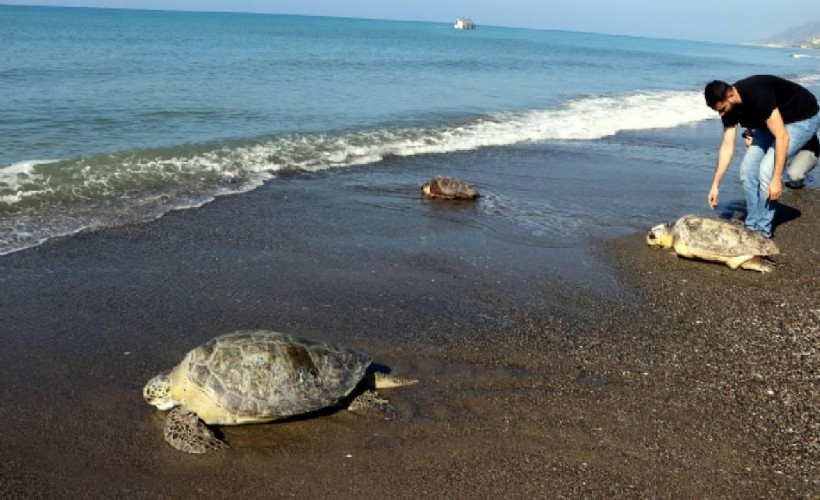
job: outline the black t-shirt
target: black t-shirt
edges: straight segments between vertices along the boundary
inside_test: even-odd
[[[730,127],[739,124],[748,128],[765,128],[767,120],[775,108],[778,108],[785,124],[797,122],[811,118],[820,111],[817,101],[814,95],[802,86],[785,79],[770,75],[755,75],[739,81],[734,84],[743,102],[721,118],[725,127]]]

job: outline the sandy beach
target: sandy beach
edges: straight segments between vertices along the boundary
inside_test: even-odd
[[[175,212],[151,223],[76,235],[0,258],[1,382],[0,498],[817,498],[820,494],[820,397],[817,390],[820,329],[820,192],[813,188],[785,192],[775,237],[782,250],[773,273],[766,275],[680,259],[667,251],[646,247],[643,231],[549,249],[492,234],[485,225],[460,223],[472,206],[420,201],[414,184],[385,190],[367,183],[362,170],[282,177],[251,193],[219,199],[199,209]],[[375,421],[342,411],[280,423],[221,428],[230,449],[200,456],[181,454],[162,441],[164,414],[144,404],[140,389],[150,377],[173,366],[190,349],[215,335],[243,328],[273,329],[358,347],[398,374],[422,380],[416,386],[385,392],[401,414],[396,422]],[[433,164],[419,168],[420,179],[439,167]]]

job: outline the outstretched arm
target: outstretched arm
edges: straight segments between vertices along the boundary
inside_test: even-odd
[[[718,153],[718,158],[712,185],[708,197],[708,202],[711,209],[714,209],[718,202],[719,189],[719,185],[731,162],[735,147],[737,129],[737,125],[724,128],[723,138]]]
[[[774,172],[768,188],[768,199],[773,201],[778,199],[782,192],[782,177],[785,167],[788,151],[790,139],[781,115],[779,109],[775,108],[766,123],[769,130],[775,138],[775,149]]]

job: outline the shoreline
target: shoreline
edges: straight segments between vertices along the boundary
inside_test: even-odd
[[[766,275],[683,259],[645,245],[642,232],[560,248],[533,247],[529,241],[473,223],[468,206],[427,205],[343,174],[318,176],[309,183],[287,178],[241,196],[221,198],[197,210],[172,213],[155,222],[77,235],[0,258],[0,309],[3,313],[0,381],[7,395],[0,404],[0,496],[58,498],[248,497],[541,498],[813,497],[819,493],[820,400],[817,394],[820,271],[816,244],[820,230],[820,193],[814,187],[784,194],[789,219],[777,228],[776,239],[783,252],[773,274]],[[398,374],[421,379],[418,385],[385,393],[401,414],[396,422],[375,422],[343,411],[280,423],[220,428],[232,449],[200,456],[182,455],[162,441],[164,415],[142,402],[141,387],[151,376],[174,365],[186,351],[215,335],[242,328],[270,328],[361,348]]]

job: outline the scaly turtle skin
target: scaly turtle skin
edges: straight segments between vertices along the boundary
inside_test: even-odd
[[[678,256],[724,263],[732,269],[742,268],[762,272],[771,272],[771,267],[765,262],[765,258],[780,253],[776,244],[760,234],[748,229],[739,222],[698,215],[686,215],[677,220],[673,225],[663,224],[651,228],[646,238],[649,245],[673,249]]]
[[[450,177],[438,176],[432,179],[428,182],[422,185],[421,191],[425,196],[433,198],[450,199],[474,199],[478,197],[479,193],[476,187],[464,181]]]
[[[350,410],[366,413],[374,413],[391,420],[396,413],[388,401],[377,394],[373,389],[409,385],[418,381],[399,379],[370,371],[371,358],[367,354],[347,348],[330,345],[276,332],[259,330],[235,332],[217,337],[187,353],[182,362],[169,372],[153,378],[145,386],[143,394],[146,401],[162,410],[172,409],[166,421],[165,438],[175,448],[192,453],[203,453],[210,450],[227,447],[206,425],[233,425],[274,421],[338,405],[355,391],[359,393],[350,403]]]

